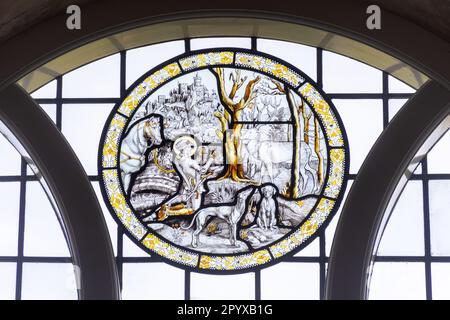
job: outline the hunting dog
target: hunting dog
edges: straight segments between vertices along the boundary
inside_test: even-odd
[[[246,211],[246,200],[254,191],[253,187],[238,193],[237,197],[236,204],[225,205],[221,206],[211,206],[200,209],[195,215],[190,225],[186,227],[182,227],[182,229],[190,229],[195,224],[196,228],[192,235],[192,247],[197,247],[199,240],[199,234],[206,225],[210,217],[216,217],[225,221],[230,225],[230,234],[229,238],[231,245],[236,246],[237,236],[237,224]]]

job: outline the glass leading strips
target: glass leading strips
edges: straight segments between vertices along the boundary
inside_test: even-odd
[[[178,265],[202,270],[229,271],[243,270],[275,262],[287,254],[299,250],[329,218],[338,206],[348,167],[348,154],[345,132],[335,110],[308,78],[294,67],[273,57],[253,51],[237,49],[199,51],[178,57],[157,67],[142,77],[130,90],[128,96],[115,107],[106,124],[99,153],[99,174],[104,195],[116,220],[121,223],[143,249],[161,256]]]

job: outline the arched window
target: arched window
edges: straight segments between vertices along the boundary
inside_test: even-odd
[[[450,146],[449,133],[447,132],[420,163],[401,194],[385,228],[375,256],[371,280],[369,288],[369,299],[448,299],[449,295],[448,285],[449,277],[449,251],[447,227],[449,223],[447,194],[449,190],[449,163],[445,159]]]
[[[283,23],[270,22],[257,32],[242,31],[222,32],[212,28],[218,20],[208,18],[200,24],[194,19],[145,26],[108,36],[63,54],[17,81],[44,110],[70,145],[84,169],[103,212],[114,252],[123,299],[321,299],[325,297],[325,287],[333,240],[344,202],[370,151],[395,115],[416,91],[397,79],[401,79],[420,90],[428,77],[393,57],[359,42],[314,28],[291,24],[306,32],[282,34]],[[37,179],[27,170],[25,161],[7,149],[6,165],[0,169],[0,186],[13,193],[10,183],[20,190],[10,196],[11,211],[18,212],[17,228],[13,218],[7,234],[18,239],[4,254],[0,252],[0,276],[11,293],[6,298],[47,298],[33,290],[31,283],[47,273],[59,275],[63,267],[73,263],[62,233],[51,239],[52,232],[60,231],[54,220],[42,223],[48,210],[40,209],[38,216],[27,218],[27,206],[45,208]],[[433,214],[440,219],[439,202],[431,193],[446,186],[433,185],[447,178],[430,154],[413,176],[403,196],[412,198],[398,202],[375,258],[371,295],[375,298],[382,296],[383,268],[406,265],[425,269],[417,296],[431,298],[438,291],[439,271],[447,260],[434,229],[443,224],[433,224]],[[421,222],[410,220],[411,228],[402,228],[411,239],[408,246],[392,246],[389,242],[399,216],[412,201],[422,202],[424,211],[414,211]],[[62,279],[56,276],[55,297],[75,298],[75,286],[61,287]],[[41,245],[34,247],[33,230],[45,230]],[[263,25],[250,19],[243,22],[236,18],[236,23]],[[15,281],[11,281],[10,271],[15,268]],[[410,230],[419,230],[420,236],[414,237]]]
[[[274,266],[237,275],[210,275],[193,272],[168,265],[156,254],[148,254],[136,245],[113,220],[100,191],[100,178],[97,173],[97,151],[101,142],[102,129],[115,104],[119,105],[132,84],[145,73],[160,64],[189,50],[201,50],[218,47],[235,47],[243,49],[252,49],[252,38],[200,38],[169,42],[132,49],[93,62],[68,73],[51,82],[34,93],[33,97],[53,119],[76,153],[91,181],[104,211],[119,268],[123,289],[122,294],[123,298],[163,299],[168,298],[184,298],[201,299],[218,294],[216,298],[236,298],[236,285],[242,299],[266,298],[317,299],[322,298],[328,257],[339,213],[332,219],[328,228],[321,230],[313,242],[297,253]],[[263,54],[267,53],[287,62],[302,71],[320,86],[332,100],[348,134],[351,161],[349,183],[354,179],[368,151],[389,120],[414,91],[397,80],[378,70],[346,57],[317,48],[283,41],[264,39],[253,39],[253,46]],[[212,79],[214,75],[209,71],[201,71],[196,74],[189,74],[177,81],[182,91],[194,91],[195,81],[209,72]],[[237,76],[250,79],[256,73],[247,71],[240,75],[224,69],[227,81]],[[266,83],[259,90],[276,90],[276,83],[267,78]],[[268,102],[269,107],[278,101],[264,100],[264,96],[257,101],[264,107],[263,102]],[[304,130],[307,113],[296,130]],[[176,99],[172,88],[165,99]],[[148,289],[150,284],[163,288],[157,291]],[[312,121],[308,134],[313,138],[314,130]],[[182,88],[182,81],[193,81]],[[157,103],[160,95],[149,102]],[[292,286],[293,281],[298,284],[297,289]],[[226,82],[228,91],[231,82]],[[360,121],[365,118],[371,121]]]

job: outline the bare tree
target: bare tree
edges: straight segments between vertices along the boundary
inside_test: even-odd
[[[221,100],[224,105],[224,109],[223,113],[216,111],[214,114],[219,120],[221,124],[221,132],[217,134],[225,141],[225,147],[227,163],[227,168],[225,173],[220,179],[230,178],[234,181],[241,182],[252,182],[245,175],[242,162],[241,147],[241,141],[240,136],[243,125],[238,123],[242,110],[248,106],[251,101],[255,98],[255,86],[260,80],[259,76],[247,82],[248,77],[241,77],[241,70],[235,70],[230,74],[229,78],[232,82],[232,86],[229,93],[226,92],[225,83],[225,77],[223,68],[214,68],[213,72],[218,80],[219,84],[219,93]],[[245,91],[243,97],[236,102],[234,100],[238,91],[246,82]],[[232,135],[226,135],[228,129],[232,129]]]
[[[315,130],[315,138],[314,149],[316,154],[318,158],[318,167],[317,174],[319,183],[322,184],[324,179],[323,172],[323,157],[321,154],[320,150],[320,146],[319,125],[317,117],[314,118]]]

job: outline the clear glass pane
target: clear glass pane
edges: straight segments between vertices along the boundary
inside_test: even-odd
[[[350,153],[350,173],[357,173],[359,169],[376,140],[383,130],[383,114],[382,101],[377,99],[363,100],[354,100],[334,99],[333,101],[341,117],[348,136]]]
[[[210,37],[208,38],[197,38],[191,40],[191,50],[196,50],[208,48],[214,48],[231,47],[244,48],[251,49],[251,39],[244,37]]]
[[[160,64],[173,57],[183,53],[185,50],[185,46],[184,41],[172,41],[138,48],[126,51],[126,86],[128,87],[145,73]]]
[[[24,248],[24,255],[29,256],[43,256],[66,257],[70,256],[67,244],[58,220],[51,204],[39,182],[34,181],[26,183],[26,200],[25,223]]]
[[[306,257],[311,256],[316,257],[320,255],[320,240],[318,236],[315,240],[314,240],[307,246],[294,255],[296,257]]]
[[[113,104],[64,104],[62,112],[62,132],[74,150],[88,175],[97,175],[98,171],[97,163],[98,159],[98,150],[102,131],[107,118],[113,107]]]
[[[421,181],[409,181],[402,193],[393,211],[385,229],[376,255],[407,256],[424,256],[424,236],[423,213],[423,190]]]
[[[416,90],[403,82],[395,78],[396,77],[389,76],[388,82],[389,80],[389,92],[392,93],[414,93]]]
[[[432,283],[432,300],[450,300],[450,263],[431,263]]]
[[[430,220],[431,230],[430,234],[431,236],[431,255],[444,255],[449,256],[450,254],[450,199],[450,180],[433,180],[429,182],[429,192]]]
[[[117,255],[117,224],[111,215],[108,209],[107,208],[102,196],[100,189],[99,182],[92,182],[92,185],[96,194],[101,207],[106,222],[114,252],[115,255]]]
[[[450,174],[450,131],[447,132],[438,142],[427,155],[428,167],[428,173],[437,174]]]
[[[0,176],[20,175],[21,171],[21,156],[8,140],[0,133]]]
[[[40,105],[42,108],[54,123],[56,123],[56,105],[54,104],[40,104]]]
[[[290,300],[316,300],[320,299],[320,268],[318,263],[280,263],[274,266],[261,270],[261,299],[272,299],[277,300],[281,299]]]
[[[374,264],[372,276],[370,284],[369,299],[372,300],[415,300],[426,299],[425,274],[425,268],[424,263],[392,262],[378,262]]]
[[[149,254],[136,245],[126,234],[123,237],[123,256],[126,257],[149,257]]]
[[[317,80],[317,49],[313,47],[284,41],[264,39],[257,39],[257,47],[258,51],[265,52],[284,60],[298,68],[314,80]]]
[[[62,94],[64,98],[116,97],[120,96],[120,54],[116,54],[111,56],[104,58],[98,60],[81,67],[63,76]]]
[[[23,263],[22,290],[22,300],[74,300],[78,299],[77,290],[73,265],[69,263]]]
[[[20,192],[20,182],[0,182],[0,199],[2,206],[0,213],[0,256],[16,256],[18,247],[18,230],[19,214]]]
[[[253,300],[255,297],[255,278],[254,273],[248,273],[236,275],[212,275],[202,274],[191,272],[191,299],[196,300]]]
[[[391,121],[393,118],[408,100],[406,99],[389,99],[388,104],[389,121]]]
[[[382,93],[382,72],[374,68],[350,58],[341,55],[326,51],[323,51],[323,88],[325,92],[330,93]]]
[[[139,299],[140,300],[167,300],[184,299],[184,277],[185,271],[171,266],[165,263],[125,263],[123,266],[123,278],[122,299],[127,300]]]
[[[32,93],[31,97],[35,99],[42,98],[56,98],[57,81],[53,80]]]
[[[0,300],[15,300],[16,282],[16,270],[17,268],[16,263],[0,263]]]

